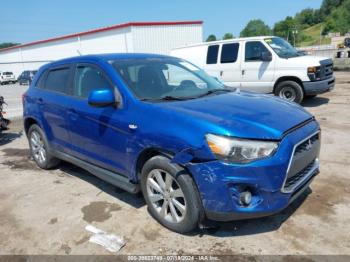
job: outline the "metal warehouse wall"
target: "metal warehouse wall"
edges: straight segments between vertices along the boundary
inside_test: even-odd
[[[42,43],[0,51],[0,71],[12,71],[16,77],[24,70],[34,70],[46,63],[67,57],[90,54],[126,52],[142,52],[149,53],[168,54],[170,50],[177,47],[200,42],[202,41],[202,24],[182,24],[180,25],[132,26],[123,28],[119,28],[75,36],[53,41],[45,41]]]

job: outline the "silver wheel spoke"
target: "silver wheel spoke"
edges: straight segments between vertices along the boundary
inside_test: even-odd
[[[165,188],[165,183],[160,172],[161,171],[155,170],[151,172],[154,172],[156,179],[160,187],[164,192]]]
[[[180,197],[184,197],[182,190],[179,188],[175,190],[170,192],[171,197],[176,198]]]
[[[174,205],[170,200],[169,204],[171,215],[172,218],[174,222],[178,222],[180,219],[175,209]]]
[[[148,178],[147,181],[147,183],[149,186],[150,187],[156,191],[160,193],[163,193],[163,191],[156,181],[152,178]]]
[[[164,201],[162,207],[160,211],[160,215],[165,218],[167,214],[168,204],[168,202],[166,201]]]
[[[172,183],[173,180],[171,176],[172,175],[166,174],[165,179],[165,188],[166,190],[170,190]]]
[[[181,214],[184,214],[185,210],[185,206],[179,202],[179,201],[175,199],[171,199],[172,204],[175,205],[178,210]]]
[[[33,146],[37,147],[38,145],[38,144],[34,137],[32,135],[31,140],[32,146]]]
[[[152,194],[154,195],[150,195],[149,198],[152,203],[157,202],[164,199],[164,197],[160,194]]]

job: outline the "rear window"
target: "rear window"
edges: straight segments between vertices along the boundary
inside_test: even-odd
[[[216,64],[217,62],[218,53],[219,49],[219,45],[210,45],[212,46],[208,46],[207,56],[207,60],[206,63],[209,64]]]
[[[233,63],[237,61],[238,52],[239,48],[239,43],[232,43],[228,44],[224,44],[222,47],[221,58],[221,63]]]
[[[3,72],[3,75],[13,75],[13,73],[11,72]]]
[[[47,78],[45,84],[45,89],[46,89],[58,92],[65,93],[66,87],[68,82],[69,74],[69,69],[68,67],[66,68],[61,68],[52,70],[48,72]]]

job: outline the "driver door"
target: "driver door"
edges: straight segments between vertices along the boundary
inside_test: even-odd
[[[126,176],[126,146],[129,136],[129,132],[125,119],[128,119],[127,112],[122,106],[93,107],[88,104],[88,97],[91,91],[99,89],[104,89],[108,88],[112,89],[116,92],[118,92],[103,70],[95,64],[76,64],[71,96],[68,102],[68,117],[70,136],[72,154],[78,158],[98,166]]]
[[[263,52],[270,52],[264,44],[260,41],[247,41],[244,46],[244,54],[242,60],[241,72],[242,76],[241,89],[246,90],[253,91],[261,93],[269,93],[273,92],[274,81],[275,65],[275,60],[273,57],[271,61],[262,61],[262,56]]]

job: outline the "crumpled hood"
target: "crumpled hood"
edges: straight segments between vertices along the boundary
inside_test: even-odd
[[[193,117],[193,123],[198,122],[202,125],[206,132],[214,132],[220,130],[222,135],[230,135],[244,138],[267,139],[280,139],[286,131],[303,122],[311,118],[313,116],[297,104],[280,99],[271,95],[264,95],[248,92],[238,91],[235,92],[209,96],[203,98],[190,100],[162,103],[156,104],[164,110],[168,109],[176,112],[184,117]]]

